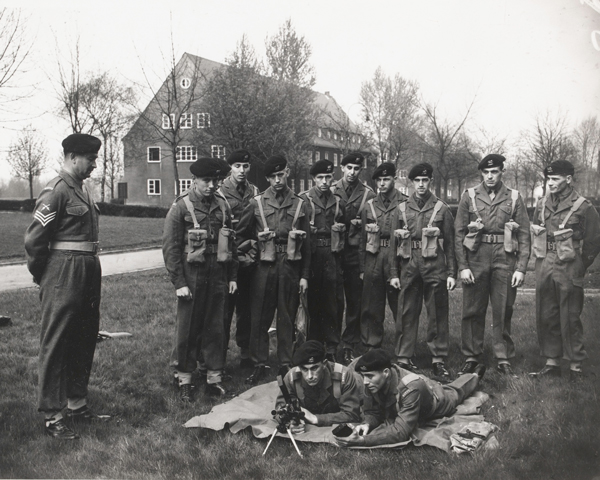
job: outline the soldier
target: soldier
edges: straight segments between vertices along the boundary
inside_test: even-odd
[[[502,182],[505,158],[501,155],[489,154],[481,161],[478,167],[482,174],[483,182],[476,187],[468,189],[460,200],[455,225],[455,243],[456,257],[463,287],[462,352],[467,358],[459,374],[472,373],[483,351],[485,319],[488,302],[491,297],[493,324],[493,351],[498,363],[497,370],[503,374],[515,376],[510,363],[515,354],[514,344],[510,335],[512,314],[517,288],[523,283],[530,252],[529,218],[523,201],[517,190],[508,189]]]
[[[560,160],[551,163],[544,171],[550,194],[540,199],[534,213],[532,229],[533,251],[536,258],[536,319],[541,355],[547,359],[543,370],[529,374],[535,377],[561,377],[560,360],[561,356],[570,362],[570,373],[572,380],[582,377],[582,362],[588,357],[583,344],[583,329],[580,317],[583,307],[583,276],[600,251],[600,221],[598,213],[591,203],[573,189],[574,167],[569,161]]]
[[[224,162],[214,158],[201,158],[190,166],[193,182],[192,188],[175,200],[166,217],[163,235],[163,257],[171,280],[176,289],[177,300],[177,328],[171,365],[174,369],[181,400],[185,402],[193,402],[194,390],[191,377],[201,356],[207,369],[207,381],[206,392],[210,395],[221,396],[227,393],[222,384],[222,376],[225,360],[224,335],[224,320],[227,297],[237,291],[237,250],[234,246],[235,232],[232,228],[231,212],[223,198],[215,194],[219,177],[224,175],[228,166]]]
[[[255,366],[253,373],[246,379],[246,383],[255,385],[266,376],[266,365],[269,353],[269,340],[268,331],[277,310],[277,353],[282,370],[287,370],[292,360],[292,352],[294,333],[294,324],[299,302],[299,294],[306,292],[310,270],[310,230],[305,202],[288,188],[287,181],[290,172],[285,158],[281,156],[273,156],[268,159],[264,167],[264,172],[271,186],[261,194],[253,198],[241,218],[238,231],[240,243],[249,239],[257,240],[259,245],[259,261],[252,278],[250,309],[251,314],[250,357]]]
[[[252,247],[252,240],[248,240],[238,251],[239,267],[237,281],[238,288],[237,293],[229,296],[225,319],[225,346],[226,350],[229,343],[230,331],[234,309],[236,313],[236,343],[240,349],[240,368],[250,368],[252,364],[249,355],[250,327],[250,283],[255,264],[255,251]],[[246,180],[250,169],[251,155],[247,150],[236,150],[227,157],[227,161],[231,168],[231,172],[219,189],[219,193],[224,197],[233,215],[232,219],[233,229],[238,230],[241,217],[243,212],[248,206],[252,198],[259,193],[258,188]]]
[[[401,261],[401,276],[400,311],[396,323],[396,340],[395,351],[398,363],[404,369],[415,370],[412,360],[416,346],[419,320],[423,301],[425,302],[428,317],[427,342],[432,358],[433,375],[444,380],[449,380],[450,376],[445,366],[445,360],[448,354],[449,333],[448,316],[449,308],[448,291],[454,289],[457,270],[454,249],[454,219],[447,205],[428,190],[433,178],[433,167],[426,162],[414,166],[410,171],[408,177],[413,183],[415,191],[405,203],[400,204],[400,226],[411,234],[405,240],[408,248],[402,250]],[[443,248],[437,241],[443,239]]]
[[[343,178],[333,184],[332,189],[335,195],[341,199],[344,210],[344,222],[346,226],[346,240],[342,256],[342,265],[346,307],[345,313],[346,321],[345,328],[342,335],[343,347],[343,363],[347,365],[351,363],[354,358],[354,351],[361,341],[360,332],[360,323],[361,301],[363,282],[360,275],[359,258],[359,246],[361,238],[361,215],[367,201],[376,196],[371,188],[359,180],[360,174],[363,168],[364,158],[361,153],[349,153],[341,161]]]
[[[68,440],[80,438],[64,421],[62,411],[67,405],[65,416],[74,423],[97,421],[108,418],[92,412],[87,405],[88,384],[99,330],[99,307],[101,296],[101,268],[98,256],[98,208],[83,183],[96,167],[96,161],[101,142],[98,138],[84,134],[72,134],[63,140],[64,164],[58,176],[51,180],[41,193],[36,204],[34,218],[25,235],[25,244],[28,268],[40,290],[42,323],[39,359],[39,393],[38,410],[45,413],[45,432],[51,437]]]
[[[311,233],[311,266],[307,296],[310,322],[307,336],[309,340],[317,340],[326,343],[327,359],[335,363],[335,354],[340,340],[344,305],[344,300],[341,255],[345,241],[345,228],[340,198],[333,195],[330,188],[333,180],[333,163],[327,160],[320,160],[309,169],[316,186],[300,195],[309,207]]]
[[[293,356],[294,367],[282,379],[293,401],[297,401],[305,414],[305,423],[320,426],[329,426],[335,424],[360,421],[360,407],[362,399],[362,382],[359,383],[360,376],[347,367],[327,360],[326,351],[322,343],[313,340],[309,340],[300,346]],[[285,405],[284,395],[280,393],[276,402],[276,408]],[[291,428],[293,433],[300,433],[304,431],[306,425],[302,424]]]
[[[364,283],[362,295],[361,328],[361,338],[364,345],[369,348],[379,348],[382,342],[384,327],[386,296],[394,318],[397,316],[398,292],[400,288],[400,282],[396,257],[394,232],[398,227],[398,220],[399,214],[398,205],[406,200],[407,196],[395,189],[395,178],[396,172],[395,165],[385,161],[375,169],[372,178],[377,181],[378,193],[374,198],[368,201],[362,213],[362,236],[359,255],[361,277]]]
[[[452,415],[458,406],[475,391],[485,372],[485,366],[481,364],[477,365],[474,373],[463,375],[450,384],[442,385],[424,376],[418,375],[391,363],[391,359],[383,349],[374,349],[361,356],[356,363],[356,371],[362,375],[365,388],[363,409],[364,417],[363,423],[355,427],[349,437],[335,437],[336,442],[342,447],[359,446],[371,446],[395,444],[409,440],[412,432],[418,425],[430,419],[446,417]]]

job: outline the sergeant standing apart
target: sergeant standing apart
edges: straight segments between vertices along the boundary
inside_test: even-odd
[[[320,160],[314,164],[310,170],[315,186],[300,195],[308,206],[311,231],[311,263],[308,293],[308,308],[310,320],[307,336],[309,340],[317,340],[326,344],[327,359],[335,363],[335,354],[340,340],[344,306],[344,300],[341,251],[343,250],[346,235],[340,198],[333,195],[330,188],[333,180],[333,163],[327,160]]]
[[[569,161],[560,160],[551,163],[544,171],[550,194],[540,199],[534,213],[532,229],[533,252],[536,257],[536,319],[541,355],[546,358],[546,365],[541,371],[529,374],[535,377],[551,376],[556,377],[561,376],[560,357],[569,361],[571,379],[582,377],[582,362],[588,357],[583,344],[583,329],[580,317],[584,301],[583,280],[586,271],[600,251],[600,221],[598,213],[591,203],[575,191],[572,186],[574,171],[573,165]]]
[[[40,288],[42,322],[39,361],[39,393],[38,410],[45,413],[45,433],[56,438],[70,440],[80,438],[64,423],[62,411],[67,405],[66,418],[76,423],[103,420],[109,417],[95,415],[87,406],[88,385],[99,329],[99,307],[101,296],[101,268],[98,256],[98,209],[83,182],[96,167],[97,154],[102,142],[94,136],[83,134],[72,134],[63,140],[64,164],[58,176],[49,182],[40,195],[36,204],[34,218],[25,235],[28,268]]]
[[[225,319],[225,346],[226,350],[229,343],[230,331],[234,309],[236,313],[236,342],[241,351],[240,358],[240,368],[250,368],[252,364],[249,355],[250,327],[251,323],[250,310],[250,286],[252,274],[254,270],[255,261],[252,257],[252,239],[238,250],[239,267],[237,279],[238,290],[236,294],[230,294]],[[226,158],[231,168],[231,172],[219,189],[219,193],[224,197],[232,213],[232,221],[233,227],[237,232],[243,211],[247,208],[252,198],[259,193],[258,188],[249,182],[247,178],[250,168],[251,154],[246,150],[236,150]]]
[[[396,342],[395,351],[398,363],[404,369],[415,370],[412,359],[416,347],[419,319],[424,300],[428,315],[427,344],[432,356],[433,375],[447,380],[451,377],[445,366],[445,360],[448,354],[449,333],[448,318],[449,306],[448,291],[455,289],[457,269],[454,248],[454,219],[447,205],[428,190],[433,177],[433,167],[426,162],[414,166],[409,173],[408,177],[413,183],[415,191],[406,202],[400,205],[400,220],[401,228],[409,232],[410,236],[404,239],[407,248],[401,250],[401,276],[400,311],[396,323]],[[438,240],[443,240],[443,249],[439,245]]]
[[[516,289],[523,283],[530,252],[530,224],[525,205],[518,191],[507,188],[502,181],[505,159],[502,155],[490,154],[481,161],[478,168],[482,173],[483,182],[476,187],[468,189],[460,200],[455,225],[456,235],[455,239],[456,257],[463,287],[462,352],[467,358],[459,374],[472,373],[483,350],[486,311],[490,297],[492,302],[493,332],[493,351],[498,363],[497,370],[503,374],[515,376],[509,361],[515,356],[514,344],[510,335],[513,306],[516,296]]]
[[[266,376],[266,365],[269,353],[269,338],[268,331],[277,310],[277,343],[278,357],[283,370],[287,370],[292,360],[292,354],[295,318],[299,303],[299,294],[307,291],[310,268],[310,230],[305,202],[288,188],[287,183],[289,172],[286,159],[281,156],[272,156],[265,163],[264,172],[271,186],[261,194],[252,199],[249,206],[244,212],[238,228],[240,243],[249,239],[258,240],[260,259],[252,278],[250,310],[251,315],[250,356],[255,366],[252,375],[246,379],[247,383],[255,385]]]
[[[354,358],[354,351],[361,341],[360,330],[360,318],[363,283],[360,273],[359,256],[359,246],[361,239],[361,215],[367,201],[375,196],[373,190],[358,179],[363,168],[364,156],[359,153],[349,153],[341,161],[343,178],[333,184],[332,189],[335,195],[341,199],[344,210],[344,222],[346,226],[346,240],[342,256],[342,265],[346,306],[345,313],[345,328],[342,335],[343,347],[343,363],[347,365],[351,363]]]
[[[347,367],[327,360],[326,351],[322,343],[313,340],[309,340],[300,346],[293,356],[294,367],[284,376],[283,381],[293,401],[297,400],[305,415],[305,423],[320,426],[327,426],[343,423],[360,421],[360,407],[362,400],[362,383],[359,383],[360,376]],[[281,392],[276,401],[276,408],[286,405],[284,397]],[[305,429],[305,424],[292,427],[292,433],[302,433]]]
[[[458,406],[474,392],[485,372],[485,366],[481,363],[474,369],[476,373],[463,375],[448,385],[442,385],[424,376],[418,375],[391,363],[391,359],[383,349],[373,349],[358,359],[355,368],[363,377],[365,387],[363,408],[364,414],[364,421],[353,429],[353,433],[347,437],[335,437],[336,442],[342,447],[387,445],[400,443],[409,440],[413,431],[418,425],[430,419],[447,417],[453,414]]]
[[[176,289],[177,300],[177,330],[171,364],[175,370],[181,400],[185,402],[193,401],[192,373],[196,370],[200,355],[207,369],[207,393],[216,396],[224,395],[226,391],[222,385],[222,371],[225,363],[224,332],[224,317],[228,294],[234,294],[237,289],[236,283],[238,264],[235,242],[235,231],[231,229],[231,212],[223,198],[216,195],[218,179],[226,174],[227,164],[214,158],[201,158],[190,166],[193,187],[175,200],[166,217],[163,235],[163,256],[170,278]]]
[[[364,283],[362,295],[361,328],[361,336],[363,344],[369,348],[377,348],[381,346],[384,331],[385,309],[386,296],[395,320],[397,315],[398,295],[400,287],[400,282],[396,257],[394,232],[398,226],[399,214],[398,205],[406,200],[407,196],[395,189],[395,178],[396,172],[395,165],[385,161],[375,169],[372,178],[377,181],[378,193],[374,198],[368,201],[362,213],[362,239],[360,245],[360,270]]]

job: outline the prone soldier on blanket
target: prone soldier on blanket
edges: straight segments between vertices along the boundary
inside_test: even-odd
[[[360,407],[362,399],[362,382],[359,375],[349,368],[338,363],[327,361],[326,351],[322,343],[314,340],[309,340],[301,345],[294,354],[293,359],[294,367],[289,370],[283,379],[292,400],[297,401],[304,414],[304,423],[314,425],[323,426],[360,421]],[[291,427],[292,433],[302,433],[305,429],[305,424],[299,424]],[[276,401],[276,408],[282,407],[285,403],[284,395],[280,393]]]
[[[207,381],[206,392],[211,395],[222,396],[227,392],[222,385],[222,376],[225,362],[224,329],[224,317],[228,294],[235,294],[238,265],[235,232],[232,228],[231,213],[224,199],[216,193],[218,185],[230,168],[224,161],[213,158],[201,158],[189,167],[193,177],[193,187],[175,200],[166,217],[163,235],[163,256],[169,276],[176,289],[177,301],[177,327],[171,363],[178,386],[181,400],[185,402],[193,401],[194,391],[191,376],[196,369],[198,361],[203,360],[202,368],[207,370]]]

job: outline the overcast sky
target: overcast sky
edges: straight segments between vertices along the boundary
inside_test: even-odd
[[[142,67],[157,74],[152,81],[159,82],[166,71],[164,56],[169,54],[172,30],[177,59],[185,52],[222,62],[233,50],[244,33],[261,57],[264,53],[264,39],[276,32],[286,19],[290,18],[295,28],[312,45],[312,61],[317,77],[316,90],[330,93],[354,119],[359,115],[358,99],[361,83],[371,79],[378,65],[389,75],[398,74],[417,81],[426,100],[437,103],[447,119],[459,119],[475,96],[475,104],[468,126],[474,133],[478,127],[514,140],[519,131],[531,125],[537,112],[567,113],[573,125],[590,115],[600,115],[600,52],[593,47],[592,32],[600,29],[600,13],[580,0],[375,0],[369,2],[353,0],[274,0],[116,1],[90,2],[9,0],[8,5],[20,6],[28,21],[28,32],[35,41],[27,72],[20,80],[21,85],[35,85],[34,96],[0,113],[0,178],[7,178],[8,167],[4,160],[6,150],[24,124],[31,123],[44,135],[52,152],[59,151],[61,139],[69,132],[67,124],[58,120],[55,113],[57,106],[50,78],[56,75],[57,44],[65,57],[79,35],[82,70],[110,71],[124,81],[144,82]]]

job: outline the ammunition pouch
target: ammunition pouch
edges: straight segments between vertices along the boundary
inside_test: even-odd
[[[261,261],[270,262],[276,262],[276,249],[275,242],[276,232],[272,231],[264,231],[258,233],[259,256]]]
[[[547,231],[545,227],[538,225],[532,224],[530,228],[531,230],[532,246],[532,250],[535,258],[545,258],[547,253]]]
[[[190,229],[188,232],[188,243],[187,262],[191,264],[197,264],[205,262],[206,245],[208,233],[205,229]]]
[[[396,241],[397,246],[396,251],[396,255],[404,259],[409,259],[411,256],[412,245],[411,238],[411,234],[409,230],[405,229],[395,229],[394,232],[394,236],[397,240]]]
[[[345,238],[346,228],[345,224],[341,223],[334,223],[331,227],[331,252],[335,253],[343,251],[345,244]]]
[[[380,245],[380,235],[381,237],[380,227],[375,223],[371,223],[364,226],[367,236],[366,247],[366,251],[376,255],[379,251]]]
[[[236,231],[227,227],[222,227],[219,231],[217,249],[217,262],[224,263],[232,261],[233,255],[234,241],[236,237]]]
[[[576,258],[575,250],[573,242],[573,230],[569,228],[565,229],[554,231],[554,238],[556,245],[556,250],[558,258],[563,261],[567,262],[572,261]]]
[[[511,220],[505,223],[504,232],[504,246],[505,252],[510,253],[514,253],[518,252],[519,246],[518,244],[517,233],[519,229],[519,224]]]
[[[350,219],[350,225],[348,233],[348,245],[351,246],[356,247],[360,245],[361,231],[361,227],[362,221],[360,218]]]
[[[241,268],[248,267],[253,265],[257,262],[258,254],[258,244],[256,240],[249,239],[240,244],[238,248],[238,258],[239,264]]]
[[[463,246],[468,250],[472,252],[476,252],[481,244],[481,231],[483,228],[483,224],[479,218],[477,220],[470,222],[467,227],[468,228],[468,232],[463,241]]]
[[[423,258],[436,258],[438,253],[438,238],[440,235],[440,229],[437,227],[424,227],[422,230],[421,250]]]
[[[287,248],[287,259],[290,261],[297,261],[302,259],[302,253],[301,251],[304,240],[308,234],[304,231],[300,230],[291,230],[288,235]]]

